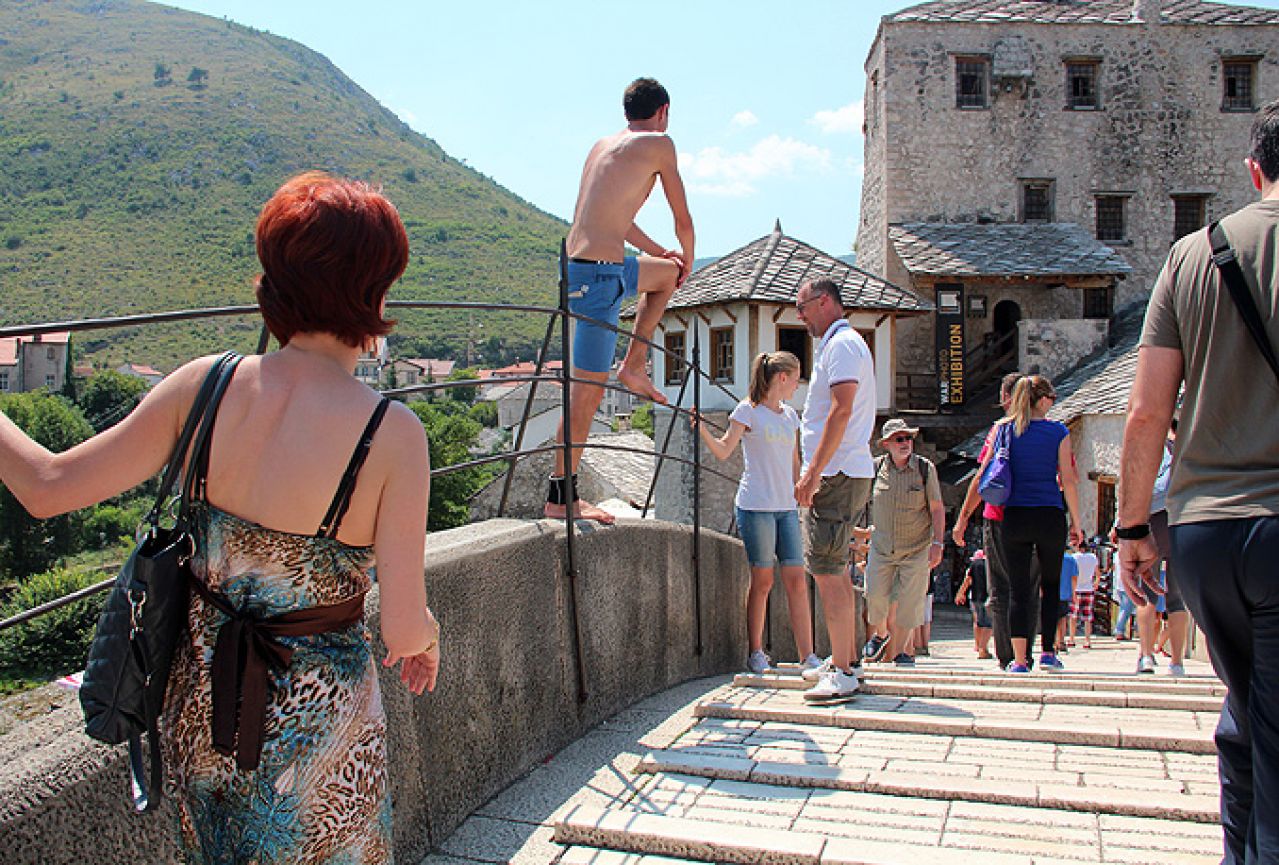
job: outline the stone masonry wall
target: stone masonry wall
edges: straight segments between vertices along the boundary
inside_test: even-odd
[[[1241,163],[1254,113],[1222,111],[1222,56],[1258,54],[1256,105],[1279,97],[1279,26],[929,23],[885,23],[868,58],[866,168],[857,264],[879,275],[885,272],[887,253],[880,239],[888,223],[908,221],[1017,221],[1021,178],[1053,178],[1056,219],[1095,229],[1094,195],[1106,193],[1129,195],[1126,215],[1129,243],[1115,246],[1135,270],[1119,287],[1116,307],[1145,298],[1173,240],[1173,193],[1208,193],[1207,219],[1216,219],[1256,198]],[[955,107],[955,54],[992,55],[998,43],[1012,44],[1017,39],[1034,72],[1025,84],[993,87],[991,107],[982,111]],[[1066,110],[1065,58],[1070,57],[1098,58],[1100,62],[1099,110]]]
[[[1026,372],[1034,371],[1050,379],[1055,378],[1078,363],[1079,359],[1094,353],[1105,346],[1108,332],[1108,322],[1104,320],[1076,319],[1023,319],[1019,324],[1019,353],[1021,369]]]

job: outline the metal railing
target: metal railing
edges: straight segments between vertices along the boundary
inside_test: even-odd
[[[388,308],[416,310],[464,310],[482,312],[518,312],[547,316],[547,326],[533,374],[500,378],[501,383],[530,383],[522,418],[510,450],[431,469],[431,479],[497,462],[508,463],[497,516],[506,514],[513,477],[521,460],[538,454],[562,452],[565,466],[571,468],[573,453],[591,449],[654,455],[656,463],[641,513],[646,517],[652,505],[660,473],[667,460],[692,467],[693,472],[691,572],[695,611],[695,652],[702,655],[701,576],[700,546],[702,525],[701,480],[705,471],[735,485],[738,479],[701,463],[701,445],[694,433],[692,459],[668,452],[677,418],[701,416],[703,378],[735,403],[739,398],[701,369],[700,334],[695,331],[689,360],[628,330],[569,310],[567,281],[561,269],[558,303],[554,306],[438,301],[388,301]],[[684,376],[675,404],[664,407],[673,412],[659,451],[601,442],[573,442],[570,424],[574,384],[627,393],[633,393],[620,385],[586,379],[572,374],[572,343],[570,322],[591,322],[629,340],[638,341],[694,374]],[[257,305],[217,307],[0,327],[0,338],[37,336],[49,333],[95,331],[207,319],[260,315]],[[560,386],[564,442],[524,448],[523,439],[539,384],[552,382]],[[576,519],[570,505],[565,516],[565,577],[569,582],[569,599],[579,700],[585,702],[589,695],[577,591]],[[113,577],[0,621],[0,632],[109,589],[115,581]],[[431,382],[382,390],[385,395],[399,397],[493,384],[493,380],[467,379],[441,382]],[[557,321],[560,326],[560,370],[558,374],[545,372]],[[260,332],[256,353],[265,353],[270,338],[265,325]],[[566,471],[567,499],[574,500],[572,471]],[[682,405],[691,379],[692,405]],[[724,429],[704,419],[711,428]]]

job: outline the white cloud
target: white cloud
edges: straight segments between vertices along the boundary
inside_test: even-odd
[[[819,111],[807,122],[816,126],[824,133],[861,133],[864,120],[864,102],[860,100],[837,109]]]
[[[681,174],[687,179],[690,190],[705,194],[729,197],[743,197],[756,192],[752,182],[772,177],[792,175],[799,171],[827,172],[832,168],[832,153],[827,149],[792,138],[783,138],[774,134],[759,141],[747,151],[732,153],[718,147],[704,148],[696,153],[681,153],[679,157]]]
[[[744,110],[735,114],[730,121],[733,126],[741,128],[745,128],[757,125],[759,122],[759,118],[754,113],[749,110]]]

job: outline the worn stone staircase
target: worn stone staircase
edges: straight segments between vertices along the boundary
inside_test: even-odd
[[[1225,689],[1201,663],[1187,679],[1128,673],[1136,654],[1130,644],[1098,639],[1089,653],[1077,647],[1066,659],[1070,672],[1013,677],[965,659],[962,642],[908,670],[882,664],[868,667],[861,695],[837,707],[805,704],[797,669],[784,668],[765,676],[740,675],[695,704],[695,724],[640,759],[636,788],[605,803],[581,804],[560,815],[553,826],[561,863],[662,863],[696,861],[759,863],[953,863],[1002,865],[1076,862],[1171,863],[1220,861],[1221,852],[1216,765],[1212,733]]]
[[[932,655],[910,670],[883,664],[868,666],[861,695],[842,705],[807,705],[797,668],[693,682],[643,701],[543,763],[469,819],[421,865],[464,865],[481,862],[641,865],[704,862],[906,865],[1039,865],[1043,863],[1209,863],[1221,860],[1217,775],[1212,735],[1225,689],[1204,662],[1187,661],[1188,677],[1135,675],[1136,647],[1106,638],[1064,656],[1067,672],[1013,677],[976,658],[960,610],[941,613]]]

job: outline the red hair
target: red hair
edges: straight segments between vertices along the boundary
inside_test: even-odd
[[[256,285],[257,300],[267,327],[283,346],[298,332],[322,332],[331,334],[349,346],[362,346],[369,338],[387,334],[395,322],[382,317],[382,303],[391,285],[402,275],[410,256],[407,235],[395,207],[367,183],[334,177],[321,172],[308,172],[289,179],[263,207],[256,228],[256,249],[263,271]]]

